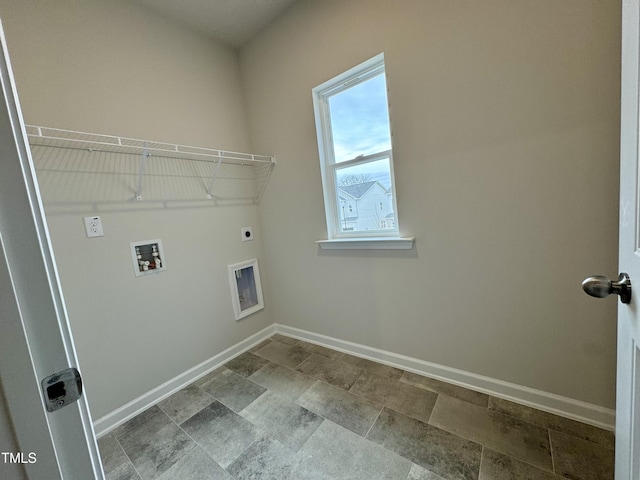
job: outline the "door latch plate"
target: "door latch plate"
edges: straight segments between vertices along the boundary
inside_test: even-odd
[[[44,378],[41,383],[45,404],[47,411],[52,412],[60,409],[78,400],[82,393],[82,380],[79,371],[72,367]]]

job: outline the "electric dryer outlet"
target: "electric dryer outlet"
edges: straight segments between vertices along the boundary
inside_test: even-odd
[[[252,241],[254,238],[253,232],[253,228],[251,227],[245,227],[241,229],[241,238],[243,242],[246,241]]]

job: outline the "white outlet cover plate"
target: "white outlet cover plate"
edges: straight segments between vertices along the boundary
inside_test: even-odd
[[[251,241],[254,239],[252,227],[245,227],[241,228],[241,238],[243,242],[246,241]]]
[[[95,237],[100,237],[104,236],[103,228],[100,216],[94,216],[90,217],[83,217],[84,222],[86,235],[90,238]]]

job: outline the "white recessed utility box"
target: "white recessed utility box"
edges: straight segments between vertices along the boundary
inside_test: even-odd
[[[228,266],[229,277],[231,290],[232,301],[236,320],[239,320],[264,308],[258,263],[257,259],[254,259]]]
[[[135,275],[140,276],[156,273],[166,270],[165,258],[161,240],[157,239],[130,243],[131,252]]]

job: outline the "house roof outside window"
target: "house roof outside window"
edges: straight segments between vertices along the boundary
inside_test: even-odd
[[[359,199],[369,191],[375,184],[379,184],[382,189],[386,191],[387,189],[379,182],[374,180],[366,182],[348,185],[343,186],[339,186],[338,189],[355,198]]]

